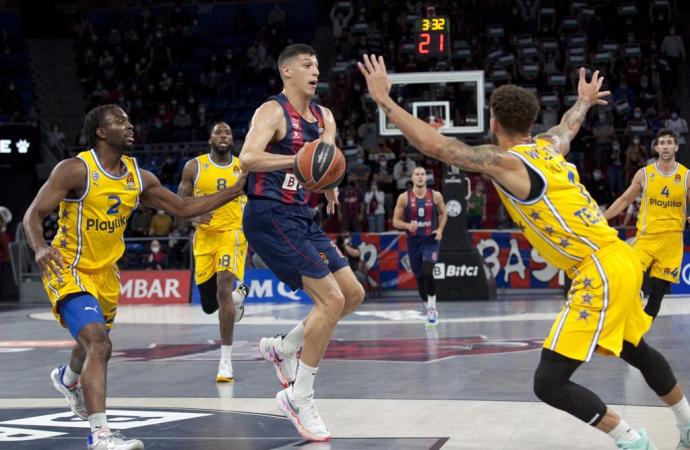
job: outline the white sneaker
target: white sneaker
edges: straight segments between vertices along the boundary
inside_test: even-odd
[[[678,444],[676,448],[677,450],[690,449],[690,422],[682,425],[676,425],[680,433],[680,439]]]
[[[234,382],[234,377],[231,360],[221,358],[219,363],[218,370],[216,378],[216,382]]]
[[[242,318],[244,314],[244,301],[248,295],[249,289],[246,284],[241,284],[234,290],[241,295],[241,300],[237,300],[233,294],[233,302],[235,309],[235,320],[234,318],[235,323],[239,322]]]
[[[283,354],[278,349],[283,338],[282,334],[271,338],[261,338],[259,345],[259,351],[263,358],[273,364],[278,378],[282,386],[286,389],[295,379],[297,364],[297,358],[296,353],[290,354]]]
[[[88,415],[85,404],[81,388],[78,382],[74,385],[69,387],[63,383],[63,375],[67,365],[63,365],[54,369],[53,369],[50,375],[53,385],[57,391],[64,395],[72,412],[76,415],[83,419],[87,419]]]
[[[430,307],[428,309],[427,307],[426,322],[426,326],[431,327],[433,327],[437,325],[438,321],[438,312],[436,308]]]
[[[127,440],[121,433],[116,431],[117,432],[102,432],[95,441],[91,435],[87,438],[87,450],[144,450],[144,444],[139,440],[133,439]]]
[[[279,392],[276,397],[277,406],[282,412],[293,424],[302,437],[311,441],[322,442],[330,440],[331,436],[326,426],[319,415],[316,405],[313,399],[313,391],[303,400],[294,400],[290,392],[291,388],[287,388]]]

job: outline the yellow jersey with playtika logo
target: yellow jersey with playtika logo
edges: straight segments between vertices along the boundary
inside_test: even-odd
[[[597,204],[580,182],[577,172],[564,158],[555,146],[547,140],[537,138],[534,143],[512,147],[508,152],[518,157],[530,168],[540,176],[544,183],[543,189],[537,198],[526,201],[519,200],[496,183],[497,190],[506,209],[514,221],[521,229],[532,246],[551,264],[561,269],[570,269],[600,249],[618,241],[617,232],[607,224]]]
[[[213,161],[209,153],[197,157],[197,174],[194,183],[193,196],[208,195],[225,189],[235,184],[241,173],[239,158],[232,156],[229,164],[221,165]],[[210,224],[201,224],[198,229],[202,231],[224,231],[242,228],[242,218],[243,210],[247,200],[246,196],[242,195],[220,207],[212,212],[212,218]]]
[[[644,177],[644,184],[641,203],[637,221],[637,235],[652,234],[671,232],[682,232],[685,228],[687,200],[687,185],[688,169],[680,163],[676,163],[676,168],[672,173],[665,175],[660,171],[656,163],[648,165],[643,169]]]
[[[121,176],[114,176],[103,169],[94,150],[78,153],[77,158],[85,163],[87,170],[87,180],[85,192],[79,199],[65,199],[60,203],[59,210],[58,230],[51,245],[59,251],[67,265],[80,270],[97,270],[114,264],[123,254],[125,247],[123,236],[129,217],[138,204],[142,186],[140,173],[135,159],[128,156],[122,156],[121,163],[126,169],[125,174]]]

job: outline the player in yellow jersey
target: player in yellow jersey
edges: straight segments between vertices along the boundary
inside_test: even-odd
[[[637,221],[637,230],[633,250],[640,261],[644,271],[650,270],[650,278],[646,289],[648,296],[645,312],[655,318],[659,311],[663,297],[672,282],[678,284],[683,254],[683,232],[685,227],[688,197],[690,190],[687,168],[675,160],[678,149],[677,137],[671,129],[660,129],[657,134],[654,148],[659,157],[656,162],[638,170],[627,190],[603,213],[607,220],[617,216],[641,195],[642,199]]]
[[[571,381],[571,376],[583,362],[589,361],[595,351],[620,357],[641,371],[649,385],[675,413],[681,436],[679,448],[690,448],[690,407],[666,359],[644,341],[643,336],[651,324],[651,317],[644,313],[640,293],[642,278],[641,267],[631,248],[617,237],[617,232],[608,226],[599,209],[564,158],[590,107],[604,102],[608,92],[599,92],[604,80],[594,73],[591,82],[586,82],[585,69],[580,69],[577,101],[564,115],[559,125],[533,139],[530,132],[539,111],[539,103],[533,94],[515,85],[500,86],[492,94],[490,100],[490,128],[497,145],[470,146],[453,138],[444,137],[428,124],[409,114],[389,97],[391,83],[387,76],[383,58],[365,55],[358,67],[366,79],[371,97],[411,143],[423,153],[467,171],[483,173],[493,180],[508,211],[530,242],[549,263],[566,271],[573,281],[567,300],[544,343],[540,361],[534,377],[534,391],[541,400],[552,406],[567,412],[610,435],[619,449],[655,449],[644,430],[637,431],[631,427],[590,390]]]
[[[231,358],[234,327],[234,323],[240,320],[244,311],[244,299],[248,293],[247,285],[242,284],[233,292],[232,287],[236,280],[243,280],[247,247],[247,242],[242,229],[242,215],[247,196],[243,195],[215,211],[209,216],[203,218],[194,235],[193,250],[195,261],[195,279],[200,291],[202,308],[205,313],[211,314],[218,310],[221,342],[221,357],[216,378],[216,382],[230,382],[234,380]],[[183,170],[178,194],[184,196],[200,196],[212,194],[234,184],[241,174],[239,158],[232,156],[233,141],[232,130],[226,122],[218,122],[212,127],[209,141],[210,151],[187,162]]]
[[[120,286],[116,262],[124,252],[123,234],[129,217],[140,201],[153,208],[162,209],[173,215],[184,218],[196,217],[209,212],[243,195],[244,177],[228,189],[204,197],[182,198],[163,187],[154,174],[139,168],[135,159],[124,154],[134,142],[134,128],[125,112],[118,105],[103,105],[89,111],[83,124],[91,149],[58,163],[25,214],[24,224],[29,244],[35,253],[36,261],[41,270],[45,289],[51,302],[56,319],[69,330],[76,341],[69,364],[52,371],[51,378],[55,388],[65,396],[73,412],[90,422],[91,431],[87,443],[88,449],[107,450],[128,450],[145,448],[140,440],[126,440],[118,433],[110,433],[105,412],[107,364],[112,348],[108,333],[115,318]],[[42,220],[59,206],[59,231],[49,246],[43,238]]]

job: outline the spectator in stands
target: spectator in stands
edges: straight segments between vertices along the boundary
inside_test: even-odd
[[[610,156],[607,167],[607,179],[609,186],[609,191],[613,197],[617,198],[623,191],[625,180],[625,171],[623,161],[623,153],[619,142],[617,139],[612,142],[611,147]]]
[[[486,219],[486,203],[485,184],[480,180],[478,180],[475,187],[468,200],[467,205],[468,210],[467,215],[467,225],[468,229],[480,229],[483,227],[483,223]]]
[[[599,169],[595,169],[593,172],[591,177],[586,184],[587,189],[597,203],[600,209],[605,210],[611,202],[611,194],[607,183],[603,176],[603,172]]]
[[[683,39],[677,35],[675,26],[671,26],[668,31],[668,35],[665,36],[662,42],[661,48],[661,52],[666,58],[668,62],[670,71],[670,80],[673,85],[677,83],[679,72],[679,68],[681,61],[685,60],[685,49]]]
[[[626,183],[629,183],[632,178],[639,168],[640,169],[646,163],[647,157],[638,135],[631,140],[626,152],[625,170],[626,176]]]
[[[687,134],[688,136],[688,125],[686,120],[680,117],[678,109],[674,108],[671,112],[670,118],[664,122],[664,127],[672,130],[676,134],[677,141],[679,148],[679,152],[681,152],[685,149]]]
[[[369,232],[375,232],[379,233],[384,231],[385,215],[385,202],[384,193],[379,189],[376,181],[371,181],[369,190],[364,195],[365,210],[367,215],[368,229]]]
[[[387,144],[386,140],[382,138],[379,138],[375,147],[371,148],[369,151],[369,159],[372,161],[380,161],[382,155],[386,161],[391,161],[397,158],[393,150]]]
[[[150,243],[149,251],[144,259],[144,269],[149,270],[162,270],[167,267],[166,256],[158,240],[154,240]]]
[[[279,2],[275,2],[273,9],[269,13],[267,20],[267,24],[269,27],[273,27],[279,30],[285,29],[286,13],[281,7]]]
[[[348,28],[349,23],[353,15],[354,9],[351,2],[336,1],[330,12],[330,17],[333,29],[333,35],[336,40],[340,40],[344,30]]]
[[[187,111],[185,106],[181,105],[178,110],[177,114],[173,117],[173,125],[175,129],[175,134],[176,140],[181,141],[185,141],[190,139],[191,135],[190,131],[192,123],[192,117]]]
[[[56,149],[61,148],[64,144],[66,138],[64,132],[60,128],[58,122],[53,122],[51,126],[51,130],[48,134],[48,144],[52,149]]]
[[[658,98],[657,91],[651,84],[649,80],[649,76],[647,74],[643,74],[640,79],[640,86],[636,103],[640,106],[641,109],[646,110],[650,107],[656,107],[658,104]]]
[[[416,166],[415,162],[409,159],[407,153],[402,153],[399,161],[394,165],[393,170],[393,177],[397,184],[396,185],[397,190],[396,195],[406,190],[407,184],[411,182],[411,178],[413,170]]]
[[[347,258],[349,264],[357,279],[362,285],[366,286],[367,278],[366,274],[361,270],[362,266],[361,261],[361,252],[358,248],[353,246],[350,235],[347,233],[342,233],[336,237],[336,244],[341,253]]]
[[[148,232],[149,236],[154,236],[163,237],[168,236],[172,229],[173,220],[172,217],[165,213],[165,211],[159,209],[156,213],[151,219]]]
[[[356,177],[351,173],[348,177],[348,183],[346,187],[340,191],[340,195],[338,211],[338,218],[340,222],[342,232],[350,231],[361,232],[364,212],[363,194],[356,181]]]
[[[633,112],[632,116],[627,122],[626,127],[624,131],[624,136],[629,137],[633,136],[642,139],[647,138],[650,134],[650,130],[649,125],[640,108],[636,107]]]
[[[601,168],[604,160],[604,157],[611,147],[611,142],[615,135],[615,130],[605,110],[598,107],[597,118],[592,128],[592,134],[595,139],[595,167]]]
[[[355,181],[356,181],[359,188],[363,191],[366,189],[369,184],[370,179],[371,175],[371,167],[365,162],[364,151],[361,147],[357,154],[354,162],[350,171],[350,175],[354,176]]]
[[[46,217],[43,222],[43,237],[47,242],[51,242],[55,236],[57,232],[58,228],[58,212],[54,211]]]

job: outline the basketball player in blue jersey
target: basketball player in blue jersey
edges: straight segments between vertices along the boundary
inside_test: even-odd
[[[485,174],[493,180],[503,204],[515,222],[519,224],[530,244],[551,264],[566,271],[573,282],[566,301],[553,324],[544,344],[532,388],[539,399],[608,434],[618,449],[652,450],[657,449],[643,429],[636,430],[604,403],[595,393],[571,379],[575,371],[596,353],[619,357],[641,372],[647,384],[674,413],[681,438],[676,449],[690,449],[690,405],[667,360],[645,341],[644,337],[653,319],[644,312],[640,291],[642,283],[641,264],[631,249],[607,223],[596,203],[578,180],[578,174],[570,170],[565,157],[591,106],[605,104],[609,91],[600,91],[604,80],[594,71],[591,81],[587,81],[584,67],[580,69],[577,101],[563,116],[560,123],[543,134],[532,137],[531,129],[539,111],[539,102],[531,92],[514,85],[504,85],[493,91],[489,103],[491,133],[497,144],[470,146],[456,139],[447,137],[400,107],[389,95],[391,86],[382,57],[365,55],[358,66],[366,80],[370,96],[408,140],[424,154],[465,170]],[[568,443],[565,435],[558,445]]]
[[[447,213],[442,193],[427,188],[427,174],[424,167],[417,166],[413,171],[412,176],[413,188],[399,195],[396,204],[393,217],[393,226],[406,231],[408,235],[408,254],[410,261],[410,265],[417,281],[418,289],[422,301],[426,303],[426,312],[427,326],[435,326],[438,321],[438,312],[436,306],[436,288],[433,276],[433,268],[438,258],[442,236],[447,220]]]
[[[280,280],[293,289],[303,289],[315,304],[305,319],[285,336],[260,339],[260,351],[263,357],[274,364],[278,378],[286,389],[278,393],[276,399],[279,408],[291,421],[304,438],[316,441],[330,440],[330,433],[320,417],[313,400],[314,378],[335,326],[344,315],[353,311],[364,300],[364,290],[335,244],[313,220],[310,210],[304,200],[305,193],[293,173],[295,154],[305,143],[319,139],[329,143],[335,142],[336,124],[330,110],[313,102],[319,73],[315,51],[306,44],[294,44],[285,48],[278,57],[278,66],[284,87],[281,93],[270,98],[256,110],[240,156],[243,170],[249,171],[247,192],[249,200],[244,212],[243,228],[248,242]],[[328,214],[334,214],[337,200],[336,190],[326,192]],[[302,352],[297,370],[296,352],[301,348]]]
[[[167,190],[151,172],[140,169],[135,159],[124,154],[133,144],[134,128],[125,112],[118,105],[103,105],[93,109],[85,116],[84,127],[91,149],[63,161],[56,166],[28,209],[23,220],[29,244],[34,251],[36,262],[41,270],[44,286],[53,307],[53,313],[61,325],[67,328],[76,341],[69,364],[53,370],[51,377],[54,387],[65,396],[73,412],[90,423],[91,432],[87,441],[88,450],[133,450],[145,448],[140,440],[125,440],[120,433],[110,431],[105,413],[107,365],[112,349],[109,333],[115,318],[120,289],[119,274],[116,264],[124,252],[123,234],[130,216],[141,200],[144,204],[182,218],[191,218],[210,212],[242,195],[245,179],[241,176],[236,184],[222,191],[207,196],[182,198]],[[42,220],[59,206],[58,232],[50,245],[43,238]]]

